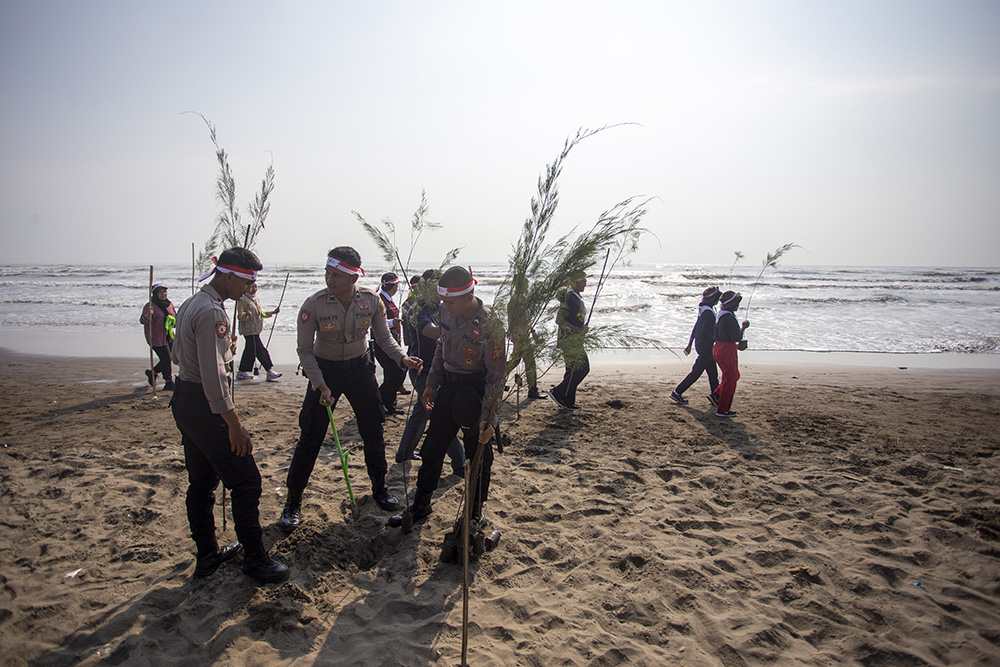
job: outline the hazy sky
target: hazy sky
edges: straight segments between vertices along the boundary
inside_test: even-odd
[[[561,2],[175,2],[0,0],[0,263],[184,263],[211,232],[218,207],[213,194],[218,169],[206,125],[186,110],[200,111],[217,126],[219,142],[230,154],[242,207],[249,202],[271,158],[277,175],[270,217],[257,249],[264,262],[323,260],[329,247],[350,243],[372,262],[378,255],[351,213],[353,208],[373,222],[390,217],[404,233],[425,189],[432,219],[445,228],[423,236],[415,257],[436,264],[446,248],[465,244],[464,261],[504,261],[528,212],[539,174],[578,129],[625,122],[579,144],[565,164],[555,232],[592,223],[603,210],[632,195],[654,197],[644,222],[655,234],[633,259],[642,262],[728,264],[738,249],[753,263],[786,241],[804,245],[786,263],[1000,266],[1000,2],[989,0],[778,2],[569,1]]]

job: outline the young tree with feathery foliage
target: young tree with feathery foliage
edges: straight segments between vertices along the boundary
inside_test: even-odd
[[[405,262],[402,260],[396,240],[396,229],[394,224],[389,218],[385,218],[380,222],[384,230],[370,223],[357,211],[351,211],[382,253],[383,259],[393,267],[398,267],[403,275],[405,282],[409,283],[409,268],[416,245],[424,231],[443,228],[441,224],[432,222],[427,219],[429,208],[425,190],[422,190],[421,201],[412,218],[410,226],[410,245]],[[448,251],[439,268],[443,268],[452,262],[458,255],[461,250],[459,246]]]
[[[647,230],[639,225],[650,200],[632,197],[622,201],[602,213],[591,228],[579,233],[575,229],[549,244],[547,237],[559,202],[558,180],[567,156],[580,142],[612,126],[604,126],[594,130],[582,129],[566,140],[562,151],[539,178],[537,194],[531,201],[531,215],[524,221],[521,234],[511,256],[509,272],[498,288],[493,308],[493,317],[504,317],[503,327],[508,333],[508,375],[524,356],[536,356],[553,361],[564,355],[555,344],[555,334],[541,324],[543,318],[551,319],[558,307],[552,303],[569,283],[572,276],[593,266],[603,254],[610,252],[615,257],[608,272],[621,260],[636,249],[639,239]],[[594,349],[612,347],[660,346],[658,341],[632,334],[620,326],[589,327],[581,341],[584,348]]]
[[[201,271],[207,270],[211,258],[221,248],[241,247],[253,251],[258,235],[265,229],[265,222],[270,210],[270,196],[274,188],[275,173],[273,167],[273,163],[268,165],[261,186],[247,207],[249,222],[243,222],[237,203],[235,179],[229,164],[227,152],[219,145],[215,126],[201,113],[189,111],[201,118],[208,127],[211,140],[216,150],[216,157],[220,169],[216,184],[216,198],[223,207],[217,217],[215,229],[198,256],[197,263]]]

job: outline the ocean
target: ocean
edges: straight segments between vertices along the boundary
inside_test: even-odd
[[[731,266],[635,264],[616,268],[603,287],[594,309],[593,323],[620,324],[678,351],[687,343],[702,289],[713,284],[744,293],[740,316],[752,322],[746,334],[751,351],[941,355],[964,359],[962,365],[995,367],[1000,356],[1000,268],[808,267],[790,265],[767,269],[745,309],[760,266],[737,265],[731,275]],[[149,267],[132,265],[18,266],[0,266],[0,346],[19,352],[68,354],[92,348],[94,356],[142,356],[147,353],[138,318],[148,290]],[[259,297],[265,309],[276,307],[287,275],[288,281],[281,314],[276,319],[274,336],[294,350],[295,312],[306,297],[324,286],[322,264],[289,263],[270,266],[259,276]],[[191,265],[173,265],[154,268],[154,281],[169,286],[169,297],[178,307],[192,292]],[[472,266],[479,282],[477,293],[489,304],[506,271],[506,264],[495,263]],[[374,287],[386,267],[373,263],[359,283]],[[589,308],[597,278],[593,275],[584,297]],[[266,321],[265,338],[272,322]]]

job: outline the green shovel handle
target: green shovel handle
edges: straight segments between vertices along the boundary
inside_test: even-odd
[[[333,433],[339,458],[343,470],[344,476],[352,506],[356,506],[348,470],[348,453],[342,450],[334,420],[331,406],[327,405],[326,408]]]

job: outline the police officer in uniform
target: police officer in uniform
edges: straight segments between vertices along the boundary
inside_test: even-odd
[[[230,324],[223,304],[226,299],[238,300],[255,281],[262,264],[253,253],[243,248],[232,248],[222,253],[211,273],[212,280],[183,304],[177,314],[176,335],[171,358],[178,367],[176,385],[171,404],[173,415],[181,436],[189,482],[186,500],[188,520],[198,550],[194,577],[208,577],[223,563],[238,555],[241,543],[246,552],[242,571],[262,583],[280,582],[289,576],[289,568],[269,557],[263,545],[259,514],[262,480],[254,459],[251,436],[241,423],[233,402],[228,374],[233,358]],[[214,516],[215,490],[221,480],[231,491],[234,526],[239,541],[220,548],[216,541]]]
[[[472,462],[479,448],[484,447],[481,470],[472,472],[473,501],[470,510],[474,525],[481,521],[483,504],[488,495],[493,457],[492,440],[498,421],[497,413],[505,375],[504,331],[491,331],[488,310],[474,293],[475,281],[470,272],[460,267],[451,267],[441,276],[437,288],[443,302],[439,322],[441,333],[422,397],[425,408],[430,414],[430,424],[421,453],[423,461],[418,474],[416,498],[411,510],[413,520],[423,519],[431,513],[431,499],[440,477],[445,453],[452,439],[462,430],[467,464]]]
[[[420,295],[416,299],[416,304],[410,313],[407,325],[412,330],[409,337],[411,341],[407,352],[412,356],[418,356],[424,361],[424,368],[421,372],[410,371],[410,378],[418,399],[406,423],[395,457],[397,464],[409,459],[419,460],[420,458],[415,452],[420,440],[423,436],[429,415],[420,399],[426,387],[426,379],[431,367],[441,333],[439,314],[441,298],[437,291],[441,270],[429,269],[422,275],[422,281],[416,288]],[[453,473],[461,477],[464,476],[465,455],[462,443],[454,436],[447,450],[451,463]]]
[[[287,501],[278,524],[287,531],[295,530],[301,520],[301,500],[329,425],[326,406],[332,406],[343,394],[351,404],[364,445],[364,455],[375,502],[386,512],[398,508],[398,502],[385,487],[387,468],[383,425],[384,417],[373,363],[368,353],[367,338],[370,329],[376,341],[397,366],[420,369],[422,364],[419,358],[407,357],[390,334],[383,305],[377,293],[355,284],[362,273],[360,254],[353,247],[341,246],[329,251],[325,277],[327,287],[307,298],[300,309],[297,327],[297,353],[309,383],[299,416],[300,435],[287,476]]]

